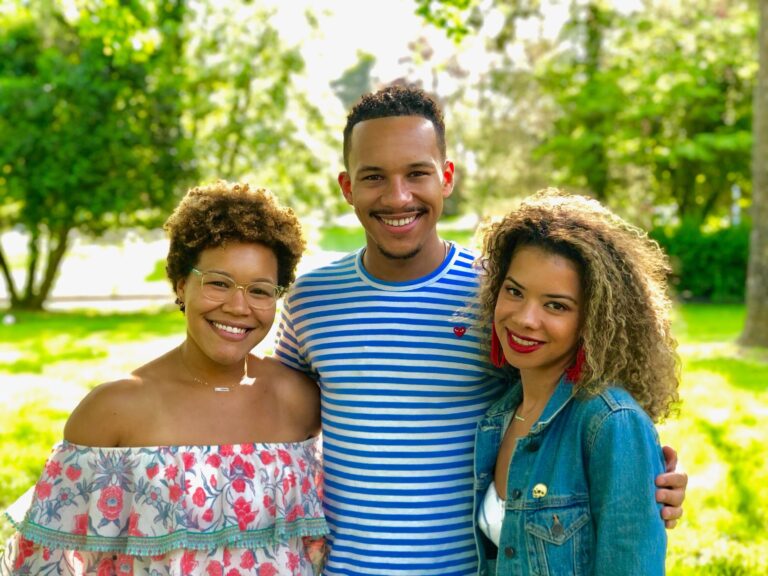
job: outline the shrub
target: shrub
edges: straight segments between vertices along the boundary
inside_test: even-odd
[[[711,232],[702,231],[698,223],[685,222],[675,229],[657,227],[650,231],[649,235],[656,240],[670,257],[673,269],[672,284],[678,295],[683,299],[716,302],[744,302],[750,227],[743,225],[724,228]]]

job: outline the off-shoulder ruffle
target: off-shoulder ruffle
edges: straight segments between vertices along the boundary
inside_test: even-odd
[[[254,548],[303,536],[315,537],[328,533],[323,513],[319,438],[296,443],[124,448],[99,448],[79,446],[65,441],[55,447],[35,488],[31,504],[23,520],[11,518],[22,537],[47,548],[118,553],[141,556],[154,556],[174,550],[212,550],[218,548]]]

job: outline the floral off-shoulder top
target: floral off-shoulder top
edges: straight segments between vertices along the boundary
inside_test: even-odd
[[[9,516],[18,531],[7,543],[0,574],[47,576],[124,576],[131,575],[162,576],[202,575],[207,576],[239,576],[310,575],[318,572],[323,557],[323,535],[328,531],[323,514],[319,437],[292,443],[114,448],[84,447],[64,441],[54,448],[39,480],[29,493],[31,500],[22,519]]]

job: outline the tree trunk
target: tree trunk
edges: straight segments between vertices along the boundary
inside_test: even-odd
[[[747,313],[745,325],[740,341],[743,345],[768,347],[768,0],[758,0],[759,20],[758,44],[759,60],[759,67],[753,102],[753,144],[752,167],[753,184],[752,203],[752,230],[750,240],[750,251],[747,280]]]
[[[32,301],[33,305],[35,309],[42,309],[43,305],[52,289],[62,261],[65,254],[69,246],[69,239],[70,227],[66,227],[54,233],[50,234],[46,259],[46,267],[42,281]]]
[[[585,174],[589,188],[599,201],[604,202],[607,198],[607,192],[609,180],[609,165],[607,160],[606,141],[606,134],[604,134],[604,125],[608,120],[605,113],[595,113],[585,118],[586,127],[588,132],[601,135],[599,142],[594,143],[588,154],[592,162],[592,166]],[[585,67],[587,78],[587,86],[600,81],[596,79],[602,67],[604,30],[606,26],[606,17],[598,3],[592,2],[586,7],[587,12],[585,25],[586,29],[585,49],[586,57]]]
[[[28,261],[28,275],[22,296],[11,296],[10,309],[15,310],[25,310],[38,311],[43,310],[43,306],[52,289],[62,261],[69,245],[69,234],[72,228],[68,226],[53,233],[48,231],[47,237],[38,233],[31,236],[28,245],[29,250]],[[41,280],[37,282],[37,269],[39,264],[41,243],[44,247],[45,268]]]
[[[8,295],[10,308],[13,308],[18,302],[18,295],[15,283],[8,263],[1,245],[0,247],[0,269],[2,272],[6,287],[6,291]]]

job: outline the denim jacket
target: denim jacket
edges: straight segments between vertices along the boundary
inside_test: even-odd
[[[480,575],[550,576],[563,575],[657,576],[665,574],[666,532],[655,497],[654,477],[664,471],[664,461],[657,434],[652,422],[627,391],[621,388],[611,387],[592,397],[574,396],[574,386],[563,378],[527,436],[519,439],[511,459],[506,491],[506,500],[499,548],[490,542],[474,523],[480,563]],[[487,412],[478,424],[475,447],[474,519],[493,478],[497,453],[515,408],[523,398],[521,384],[517,381]]]

